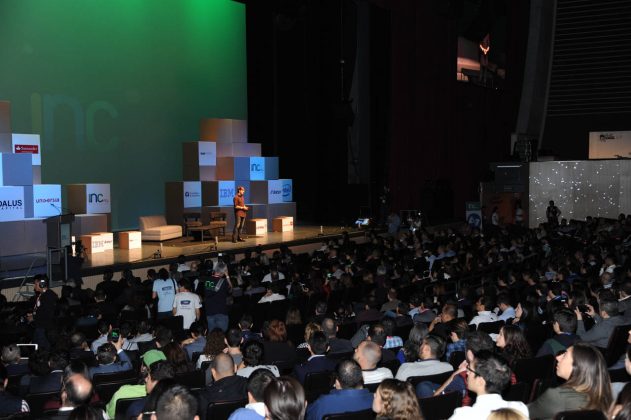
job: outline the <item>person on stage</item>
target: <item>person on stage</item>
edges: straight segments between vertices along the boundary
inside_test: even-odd
[[[241,238],[241,234],[245,221],[246,213],[249,208],[245,205],[244,201],[244,197],[245,189],[243,186],[238,186],[237,191],[237,195],[233,199],[234,208],[235,220],[232,237],[232,242],[235,243],[238,241],[241,242],[245,242],[245,240]]]

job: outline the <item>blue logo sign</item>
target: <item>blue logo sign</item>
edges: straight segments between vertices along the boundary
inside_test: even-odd
[[[235,196],[234,195],[234,189],[232,188],[224,189],[226,188],[221,188],[220,190],[220,194],[219,194],[221,198],[226,198]]]
[[[291,196],[292,190],[292,185],[290,184],[283,184],[282,195],[283,193],[283,198],[287,198]]]

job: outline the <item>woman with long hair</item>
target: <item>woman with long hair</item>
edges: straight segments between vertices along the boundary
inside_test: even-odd
[[[268,384],[264,392],[264,399],[266,410],[266,420],[303,420],[305,416],[306,406],[307,405],[304,390],[301,384],[295,378],[283,376]]]
[[[288,341],[287,329],[284,321],[275,319],[271,321],[268,326],[264,331],[264,337],[265,339],[263,343],[265,349],[264,362],[268,364],[276,364],[285,367],[293,367],[295,361],[296,355],[295,349]]]
[[[226,347],[225,334],[220,330],[213,330],[207,335],[206,339],[206,343],[202,353],[199,357],[197,361],[196,367],[200,369],[203,362],[212,361],[216,355],[223,352]]]
[[[393,379],[386,379],[381,382],[374,395],[373,406],[373,411],[377,414],[376,419],[400,420],[423,419],[416,394],[413,386],[410,382]]]
[[[165,355],[167,359],[173,366],[176,374],[189,372],[193,370],[193,366],[188,360],[186,353],[178,342],[171,342],[166,345],[161,349]]]
[[[579,342],[567,349],[567,351],[557,356],[556,375],[567,381],[557,388],[550,388],[528,406],[531,419],[552,419],[556,413],[563,411],[578,410],[599,410],[607,414],[612,402],[611,385],[606,363],[600,351],[591,345]]]
[[[499,354],[503,357],[512,365],[516,360],[532,358],[532,352],[523,332],[520,328],[514,325],[505,325],[500,330],[497,340],[496,345],[500,349]]]

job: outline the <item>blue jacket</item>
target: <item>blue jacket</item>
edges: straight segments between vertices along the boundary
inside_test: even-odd
[[[94,367],[89,368],[89,376],[92,381],[94,374],[112,373],[125,371],[130,370],[133,368],[130,360],[124,351],[120,350],[118,354],[120,361],[107,365],[101,365]]]
[[[369,390],[365,389],[352,389],[332,390],[329,394],[320,396],[314,403],[307,406],[306,420],[321,420],[325,415],[332,414],[361,411],[372,408],[373,399],[373,395]]]
[[[239,408],[230,415],[229,420],[263,420],[265,417],[260,416],[257,412],[251,409],[245,408]]]

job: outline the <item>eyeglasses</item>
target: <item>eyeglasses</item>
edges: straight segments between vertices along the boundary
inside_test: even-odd
[[[481,376],[478,372],[470,368],[468,364],[466,368],[466,369],[472,373],[476,376]]]

